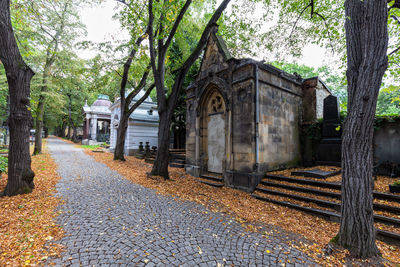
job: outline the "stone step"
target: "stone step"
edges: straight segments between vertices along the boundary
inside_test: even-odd
[[[315,194],[315,189],[307,190],[302,190],[305,188],[300,188],[300,190],[296,187],[291,186],[285,187],[285,185],[279,187],[287,190],[294,191],[293,193],[289,192],[282,192],[278,190],[274,190],[267,188],[262,187],[266,186],[264,182],[263,184],[258,186],[255,190],[269,194],[275,195],[279,195],[285,197],[291,198],[307,202],[311,202],[321,206],[331,208],[338,211],[340,210],[340,204],[336,202],[333,202],[317,198],[320,196],[332,198],[333,197],[324,195],[326,191],[317,190],[318,194]],[[374,203],[373,206],[374,210],[378,211],[382,211],[398,215],[400,214],[400,207],[383,204],[378,203]],[[301,192],[306,194],[309,196],[295,195],[295,192]],[[340,200],[340,199],[341,198],[334,198]],[[269,186],[275,188],[277,187]]]
[[[280,181],[284,181],[287,182],[300,184],[307,185],[322,187],[331,189],[335,189],[339,190],[341,189],[341,185],[336,183],[321,181],[312,180],[308,179],[296,178],[288,177],[277,175],[266,175],[265,177],[269,179]]]
[[[186,155],[184,154],[170,154],[170,158],[173,159],[187,160],[186,159]]]
[[[282,175],[268,175],[268,174],[264,177],[271,180],[288,182],[291,183],[295,183],[305,185],[315,186],[332,189],[341,190],[341,184],[329,182],[312,180],[308,179],[297,178],[281,176]],[[384,193],[376,191],[373,191],[374,198],[383,200],[394,201],[400,203],[400,195],[397,195],[389,193]]]
[[[257,199],[279,205],[284,206],[298,210],[310,213],[327,219],[333,221],[339,222],[340,218],[340,215],[334,212],[323,210],[307,207],[285,201],[281,201],[266,197],[258,195],[254,193],[250,195]]]
[[[224,185],[223,183],[213,182],[209,180],[205,179],[201,179],[202,177],[198,179],[195,180],[202,183],[208,185],[215,187],[223,187]]]
[[[339,199],[342,197],[339,193],[326,191],[312,188],[304,187],[302,187],[291,185],[276,183],[264,180],[263,180],[259,183],[262,185],[273,187],[286,189],[294,191],[309,193],[313,194],[332,198]],[[258,188],[261,186],[257,187]]]
[[[309,196],[302,196],[304,195],[299,196],[292,193],[278,191],[269,189],[270,188],[265,188],[261,186],[258,186],[255,191],[257,191],[264,192],[269,194],[278,195],[285,197],[306,201],[311,202],[312,202],[316,204],[322,203],[321,204],[320,206],[329,207],[335,210],[340,211],[340,204],[336,202],[326,201],[328,200],[319,199],[312,193],[305,193]],[[377,203],[373,203],[373,206],[374,210],[388,212],[393,214],[400,215],[400,207]]]
[[[323,218],[331,221],[340,222],[340,215],[334,212],[323,210],[307,207],[285,201],[281,201],[261,196],[254,193],[250,195],[257,199],[261,200],[275,204],[291,208],[312,214]],[[389,241],[397,243],[400,242],[400,235],[396,233],[386,231],[377,229],[377,238],[385,241]],[[384,219],[384,217],[390,220],[394,219],[383,216],[378,215],[377,219],[375,214],[375,222],[378,218],[379,221]]]
[[[170,163],[174,163],[185,164],[186,162],[186,160],[184,159],[174,158],[176,159],[172,159],[171,158]]]
[[[317,169],[314,169],[310,170],[302,170],[290,172],[292,176],[296,176],[311,177],[321,179],[325,179],[329,177],[337,175],[341,173],[341,170],[333,171],[324,171]]]
[[[176,168],[183,168],[186,166],[183,164],[175,163],[171,163],[170,162],[169,167]]]
[[[208,174],[210,175],[202,175],[201,178],[203,178],[214,181],[221,182],[223,183],[224,181],[225,180],[221,177],[215,176]]]
[[[304,196],[291,194],[286,193],[267,189],[263,188],[257,188],[256,190],[262,193],[272,195],[280,196],[285,197],[291,199],[298,200],[304,202],[314,203],[322,207],[328,208],[338,212],[340,213],[341,205],[338,203],[333,202]],[[389,225],[400,226],[400,220],[395,218],[384,216],[378,214],[374,214],[375,221],[387,224]]]
[[[342,206],[338,203],[333,202],[325,200],[317,199],[315,198],[298,195],[272,190],[265,188],[256,188],[256,191],[259,191],[263,193],[285,197],[298,200],[305,202],[309,202],[314,203],[320,206],[332,209],[337,211],[340,212],[340,206]]]

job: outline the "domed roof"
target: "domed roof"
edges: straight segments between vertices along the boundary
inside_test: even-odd
[[[112,104],[112,102],[110,101],[108,96],[106,95],[102,95],[100,94],[97,99],[92,105],[93,106],[101,106],[110,107]]]

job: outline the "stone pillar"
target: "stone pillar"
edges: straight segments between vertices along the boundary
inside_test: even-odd
[[[91,138],[89,139],[96,141],[97,133],[97,117],[95,114],[92,119],[92,123],[91,127],[92,125],[91,134]]]

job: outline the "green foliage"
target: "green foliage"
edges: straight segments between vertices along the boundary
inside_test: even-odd
[[[374,125],[374,127],[377,131],[377,129],[381,129],[385,124],[389,123],[400,122],[400,115],[398,114],[389,114],[387,115],[379,115],[375,116]]]
[[[5,173],[7,172],[8,164],[8,158],[6,157],[0,156],[0,173]]]
[[[307,138],[312,140],[317,141],[321,140],[322,136],[322,121],[321,119],[309,125],[307,125],[305,126],[304,131],[305,133]]]
[[[8,90],[8,86],[4,68],[0,61],[0,124],[1,126],[6,119],[7,115],[7,104]]]
[[[346,80],[344,74],[340,74],[336,73],[331,69],[327,66],[323,66],[316,69],[312,67],[306,66],[295,63],[277,62],[275,61],[270,63],[276,67],[281,69],[291,74],[297,74],[306,79],[312,77],[319,76],[329,88],[335,96],[337,96],[339,101],[341,110],[347,110],[347,101]]]
[[[400,180],[396,181],[391,185],[396,186],[400,186]]]
[[[389,87],[381,89],[379,93],[376,114],[379,115],[400,115],[400,87],[398,86],[389,86]]]

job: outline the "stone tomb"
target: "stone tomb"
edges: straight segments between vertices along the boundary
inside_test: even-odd
[[[331,94],[329,90],[320,81],[318,77],[305,80],[298,76],[289,74],[270,65],[248,59],[236,59],[231,57],[221,37],[216,35],[216,26],[209,37],[198,75],[194,84],[187,88],[186,163],[185,170],[196,178],[213,172],[223,177],[225,185],[248,191],[253,191],[266,171],[296,166],[301,163],[300,134],[300,128],[303,123],[303,117],[311,118],[315,120],[322,115],[322,110],[317,109],[322,106],[323,98]]]
[[[95,102],[89,107],[86,100],[86,102],[83,108],[84,117],[83,138],[82,144],[91,145],[99,143],[108,142],[110,135],[110,129],[111,113],[109,109],[112,103],[110,101],[108,96],[100,94]]]

